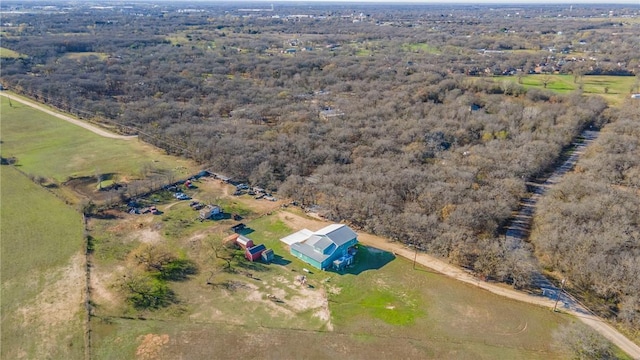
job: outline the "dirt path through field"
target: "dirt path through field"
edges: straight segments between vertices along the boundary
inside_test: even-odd
[[[384,238],[369,234],[358,232],[359,243],[393,253],[413,261],[415,259],[416,263],[455,279],[478,287],[498,295],[519,301],[554,309],[555,301],[545,297],[533,295],[518,291],[501,284],[491,283],[480,280],[464,270],[437,258],[424,253],[417,252],[398,242],[390,242]],[[586,324],[594,329],[628,354],[634,359],[640,359],[640,347],[602,320],[584,310],[561,309],[577,317]],[[329,222],[302,216],[287,211],[279,212],[282,221],[294,230],[305,228],[314,231],[329,224]]]
[[[114,139],[127,140],[131,140],[137,138],[137,136],[130,136],[118,135],[105,130],[77,119],[71,117],[51,110],[46,107],[31,101],[29,101],[15,95],[7,93],[4,91],[0,91],[0,95],[8,98],[14,101],[19,102],[26,105],[76,125],[84,128],[101,136]]]

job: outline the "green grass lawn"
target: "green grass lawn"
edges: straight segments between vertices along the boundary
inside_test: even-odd
[[[409,43],[407,44],[403,44],[402,48],[406,51],[415,52],[421,52],[429,54],[435,54],[433,55],[441,54],[441,51],[437,48],[426,43]]]
[[[195,167],[188,161],[162,154],[158,149],[137,140],[120,140],[105,138],[77,126],[14,101],[10,106],[8,99],[1,97],[0,101],[2,120],[0,126],[2,137],[2,157],[16,157],[21,170],[29,174],[54,179],[60,183],[71,177],[113,173],[130,178],[141,177],[145,168],[172,170],[179,177],[195,171]]]
[[[84,241],[81,215],[50,193],[35,184],[11,166],[3,166],[0,170],[1,189],[0,236],[1,241],[2,325],[2,358],[59,358],[76,359],[84,357],[83,326],[84,312],[81,301],[78,297],[83,288],[83,269],[76,260],[81,258]]]
[[[0,58],[26,58],[27,56],[28,55],[21,54],[13,50],[2,47],[0,47]]]
[[[583,93],[587,95],[595,95],[602,96],[610,105],[617,105],[630,96],[630,92],[637,80],[637,77],[627,76],[606,76],[586,75],[581,78],[574,81],[574,75],[554,75],[535,74],[522,77],[522,85],[526,88],[537,88],[544,89],[544,79],[549,79],[546,89],[558,93],[565,94],[578,90],[581,82],[583,89]],[[517,78],[510,76],[501,76],[496,78],[502,80],[517,82]]]

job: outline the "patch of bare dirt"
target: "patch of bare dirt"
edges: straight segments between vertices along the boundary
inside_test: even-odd
[[[67,266],[47,274],[47,284],[44,288],[34,299],[18,309],[12,316],[19,318],[24,327],[28,327],[32,336],[39,339],[38,353],[40,358],[46,358],[48,353],[53,353],[55,349],[61,345],[60,330],[77,328],[81,326],[78,314],[84,310],[85,290],[85,279],[84,254],[80,252],[71,258]]]
[[[295,214],[289,211],[282,211],[277,214],[280,220],[286,225],[294,231],[297,231],[305,228],[309,230],[314,231],[326,226],[331,223],[326,221],[308,217]]]
[[[138,338],[141,343],[138,347],[136,351],[136,359],[143,360],[148,360],[159,359],[163,348],[169,341],[169,334],[163,334],[161,335],[157,334],[148,334]]]
[[[163,241],[164,240],[162,236],[159,232],[147,228],[139,231],[134,234],[133,233],[133,237],[140,241],[140,242],[148,244],[157,244]]]
[[[132,215],[117,211],[118,210],[110,210],[115,213],[111,216],[116,218],[119,220],[115,224],[108,229],[109,232],[125,236],[128,241],[137,241],[148,244],[157,244],[163,242],[164,238],[159,231],[160,227],[156,226],[152,226],[153,216],[137,215]]]
[[[116,290],[113,287],[117,278],[124,270],[124,266],[118,266],[114,271],[104,272],[100,271],[95,267],[92,269],[90,282],[91,290],[91,299],[98,306],[108,308],[117,304],[121,301]]]
[[[331,331],[333,330],[326,292],[320,288],[311,288],[307,286],[293,285],[289,285],[290,288],[297,290],[298,294],[292,297],[287,303],[297,312],[303,312],[309,310],[313,310],[313,316],[318,318],[326,323],[327,329]]]

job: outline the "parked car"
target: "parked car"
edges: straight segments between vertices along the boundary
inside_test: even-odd
[[[187,200],[191,198],[187,195],[183,193],[177,193],[173,195],[175,196],[174,197],[179,200]]]

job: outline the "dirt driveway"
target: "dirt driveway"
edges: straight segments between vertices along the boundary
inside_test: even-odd
[[[22,98],[4,91],[0,91],[0,95],[8,98],[12,100],[26,105],[76,125],[84,128],[106,138],[110,138],[124,140],[131,140],[137,138],[137,136],[130,136],[118,135],[82,121],[57,112],[34,102],[26,100]]]

